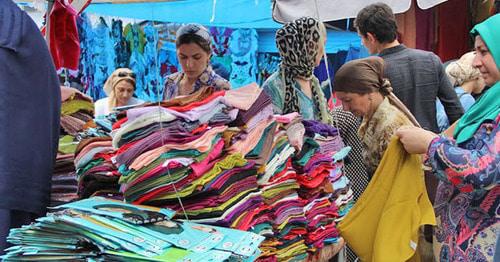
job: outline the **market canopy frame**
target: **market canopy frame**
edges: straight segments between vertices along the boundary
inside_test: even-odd
[[[272,15],[274,20],[280,23],[284,23],[289,22],[301,17],[306,16],[314,17],[324,21],[332,21],[356,17],[357,13],[364,7],[370,4],[381,2],[388,4],[393,9],[394,13],[404,13],[410,9],[413,0],[273,0],[273,8]],[[415,0],[419,9],[428,9],[448,0]]]

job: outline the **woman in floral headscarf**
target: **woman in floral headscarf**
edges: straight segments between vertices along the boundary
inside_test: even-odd
[[[363,147],[363,157],[368,169],[370,175],[374,174],[391,140],[391,138],[399,127],[407,125],[412,126],[412,125],[419,126],[413,115],[409,111],[402,103],[392,92],[392,88],[389,80],[383,77],[384,61],[379,57],[373,56],[368,58],[353,60],[341,66],[335,75],[334,84],[334,89],[345,110],[349,111],[358,116],[364,118],[358,131],[358,135],[361,140]]]
[[[499,213],[500,201],[500,126],[500,13],[475,26],[471,32],[475,39],[475,55],[473,66],[479,69],[486,85],[491,86],[451,128],[445,133],[453,133],[453,138],[435,134],[429,131],[418,128],[401,128],[397,133],[406,150],[411,153],[418,153],[425,154],[425,165],[432,169],[432,174],[440,180],[434,205],[435,212],[438,224],[434,234],[434,251],[437,261],[500,261],[500,217]]]
[[[179,28],[176,34],[176,46],[177,56],[183,71],[168,75],[165,80],[164,95],[164,100],[169,100],[178,96],[189,95],[203,87],[210,86],[214,87],[216,90],[227,89],[231,87],[229,82],[214,72],[210,64],[210,59],[212,54],[211,47],[211,36],[207,29],[201,25],[197,24],[188,24]]]

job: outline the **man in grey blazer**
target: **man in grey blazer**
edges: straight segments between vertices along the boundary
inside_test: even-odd
[[[444,106],[448,118],[452,124],[463,115],[463,109],[455,92],[445,73],[444,68],[438,56],[431,52],[406,47],[397,40],[397,23],[391,8],[383,3],[376,3],[365,7],[358,14],[355,21],[355,25],[362,40],[363,45],[367,48],[370,54],[377,54],[385,60],[385,70],[384,74],[391,82],[395,94],[409,109],[423,128],[439,133],[436,117],[435,101],[437,97]]]

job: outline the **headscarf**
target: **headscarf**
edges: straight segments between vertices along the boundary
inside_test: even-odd
[[[461,56],[459,60],[451,62],[445,69],[447,75],[451,82],[454,87],[458,86],[462,86],[466,82],[476,79],[476,78],[481,77],[480,72],[477,68],[473,67],[473,60],[475,55],[474,52],[469,52]]]
[[[471,31],[472,36],[480,35],[483,40],[488,47],[489,50],[494,59],[498,69],[500,70],[500,14],[495,14],[497,15],[492,16],[486,20],[481,23],[476,25]]]
[[[388,98],[392,105],[393,105],[405,114],[412,123],[416,126],[420,126],[416,119],[407,108],[394,94],[390,81],[386,78],[383,77],[384,62],[382,58],[374,56],[368,58],[353,60],[345,64],[335,73],[334,84],[334,91],[338,91],[350,93],[365,94],[375,92],[379,92],[383,96]]]
[[[472,138],[481,124],[488,120],[494,120],[500,112],[500,81],[498,81],[484,93],[459,120],[454,131],[454,137],[457,143],[462,143]],[[483,22],[475,26],[471,31],[471,35],[480,35],[493,57],[498,69],[500,70],[500,14],[496,14]]]
[[[294,85],[296,76],[304,79],[309,80],[313,78],[313,72],[315,65],[315,60],[321,44],[321,40],[326,32],[319,21],[313,18],[307,17],[303,17],[286,24],[276,32],[276,43],[282,60],[280,66],[280,71],[283,77],[285,88],[284,114],[300,111],[298,97]],[[311,88],[316,108],[320,119],[326,118],[324,110],[320,110],[320,98],[318,92],[315,88]]]
[[[110,112],[112,108],[116,107],[116,103],[115,86],[120,82],[125,80],[129,80],[133,82],[134,88],[135,90],[135,84],[136,82],[135,77],[135,73],[131,70],[127,68],[118,68],[109,76],[105,83],[103,88],[105,93],[109,97],[108,100],[108,104]]]
[[[197,35],[198,36],[205,40],[209,44],[211,43],[211,39],[209,31],[203,26],[200,24],[192,23],[181,26],[177,31],[176,34],[176,39],[180,39],[181,36],[189,34]]]

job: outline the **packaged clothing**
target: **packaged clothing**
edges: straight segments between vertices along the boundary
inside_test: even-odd
[[[370,183],[353,208],[339,224],[338,228],[341,235],[362,261],[419,261],[414,255],[417,248],[419,236],[419,226],[436,224],[434,213],[426,191],[420,156],[416,155],[411,155],[407,153],[397,139],[393,137]]]
[[[49,260],[54,261],[184,261],[252,261],[261,254],[258,248],[264,237],[248,232],[187,222],[172,220],[175,211],[168,209],[127,204],[122,202],[95,197],[90,199],[75,202],[57,207],[60,211],[53,213],[46,217],[39,218],[36,223],[11,230],[8,239],[14,246],[6,250],[7,254],[0,258],[10,261],[24,260],[39,261]]]

